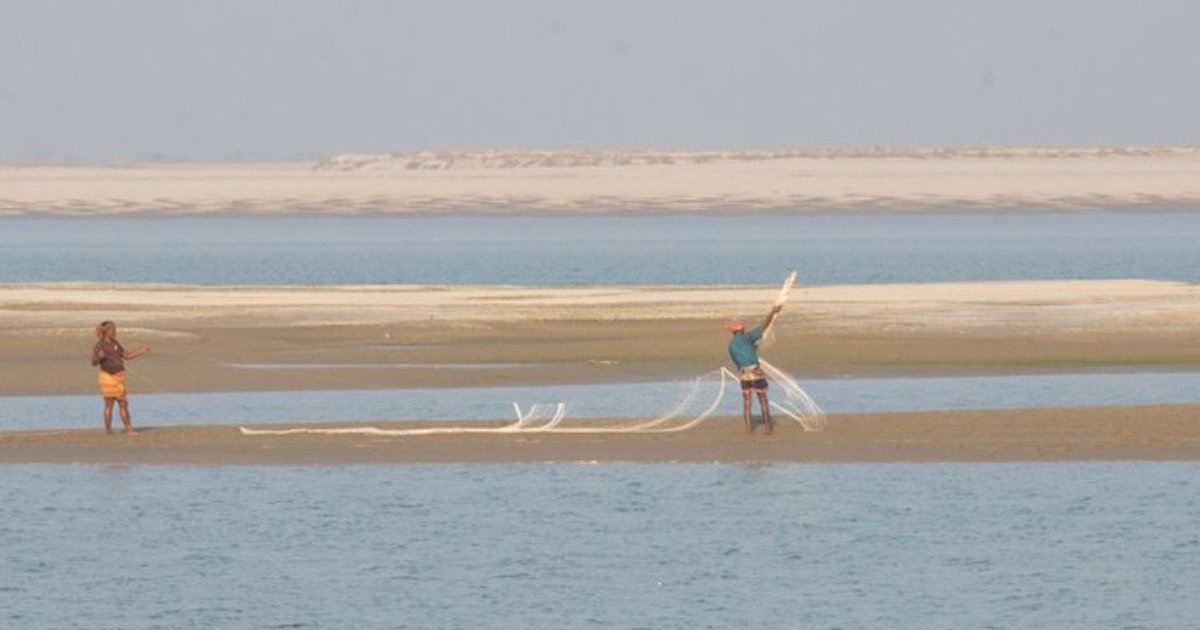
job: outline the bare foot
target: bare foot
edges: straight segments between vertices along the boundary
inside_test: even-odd
[[[124,434],[127,436],[136,435],[138,435],[137,431],[131,428],[124,430]]]

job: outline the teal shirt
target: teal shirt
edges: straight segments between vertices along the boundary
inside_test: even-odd
[[[739,369],[759,363],[757,351],[757,344],[762,339],[763,331],[760,326],[745,332],[733,334],[728,347],[730,356],[734,363]]]

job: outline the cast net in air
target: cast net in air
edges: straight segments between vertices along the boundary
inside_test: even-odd
[[[797,278],[797,271],[792,269],[789,273],[781,287],[773,304],[774,307],[782,307],[787,301]],[[776,338],[774,325],[775,319],[772,319],[763,332],[763,337],[758,345],[761,348],[769,347],[774,343]]]

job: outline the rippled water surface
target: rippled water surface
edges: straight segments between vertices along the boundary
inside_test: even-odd
[[[720,466],[563,465],[201,468],[6,466],[0,488],[0,625],[28,630],[182,628],[681,628],[1189,628],[1200,615],[1194,587],[1200,582],[1200,465],[1192,463],[944,464]]]
[[[1200,212],[1134,212],[1022,214],[1018,213],[829,215],[484,216],[212,218],[0,219],[0,282],[53,281],[95,281],[244,284],[508,283],[515,284],[774,284],[788,267],[799,268],[803,283],[820,284],[979,280],[1131,278],[1200,281]]]

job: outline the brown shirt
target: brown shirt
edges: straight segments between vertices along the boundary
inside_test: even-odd
[[[94,346],[92,360],[92,364],[97,366],[102,370],[110,374],[117,374],[125,370],[124,361],[124,349],[118,341],[105,339],[100,341]],[[103,351],[103,357],[100,356]]]

